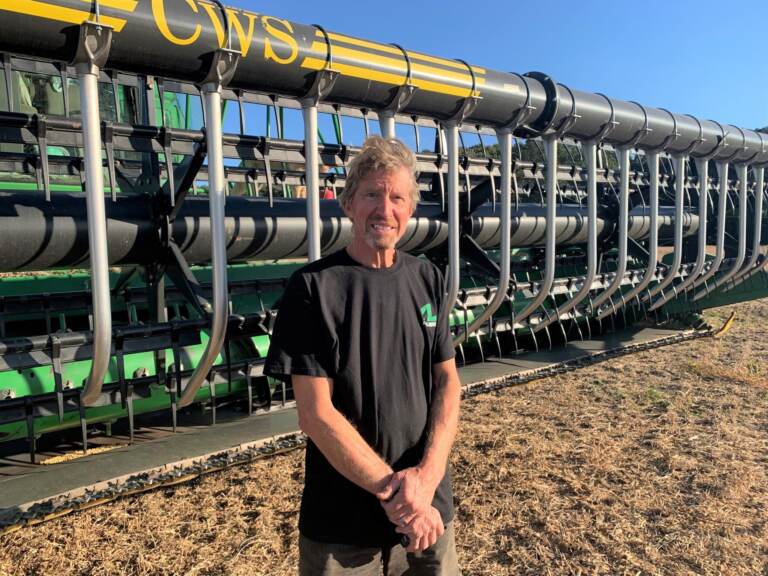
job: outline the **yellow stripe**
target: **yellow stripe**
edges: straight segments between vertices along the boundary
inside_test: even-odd
[[[373,70],[369,68],[334,62],[332,68],[343,75],[368,80],[372,80],[399,86],[404,84],[405,80],[405,75],[400,75]],[[308,57],[303,60],[301,67],[317,71],[325,67],[325,60]]]
[[[342,58],[351,59],[361,62],[394,68],[405,74],[407,71],[407,65],[404,59],[397,59],[352,49],[334,44],[332,47],[332,52],[334,57],[338,56]],[[412,66],[413,71],[434,77],[436,79],[448,78],[459,81],[471,86],[472,80],[469,75],[414,63]],[[326,53],[326,44],[319,42],[314,42],[311,47],[312,52]],[[485,83],[485,79],[477,77],[476,82],[479,86]]]
[[[402,51],[394,46],[372,42],[351,37],[336,33],[328,33],[328,37],[332,40],[336,40],[342,42],[356,46],[379,50],[379,51],[402,56]],[[317,34],[319,37],[323,37],[322,33],[318,29]]]
[[[428,91],[460,97],[469,97],[472,91],[468,88],[463,88],[421,79],[414,79],[413,83],[417,88]]]
[[[93,17],[90,12],[73,9],[55,5],[36,0],[5,0],[0,6],[0,10],[22,14],[56,21],[73,24],[81,24],[85,21],[89,20]],[[101,23],[112,27],[115,32],[120,32],[124,27],[126,23],[126,19],[115,18],[107,16],[101,16]]]
[[[119,10],[130,12],[134,12],[138,4],[138,0],[99,0],[100,6],[105,7],[113,8]],[[81,0],[88,4],[93,4],[93,0]]]
[[[433,63],[466,71],[467,67],[463,63],[451,60],[431,56],[415,52],[409,51],[408,52],[409,57],[423,61]],[[470,66],[474,72],[481,74],[486,74],[486,69],[474,66]]]
[[[395,85],[402,85],[405,81],[405,76],[376,71],[369,68],[355,66],[334,62],[333,69],[344,75],[358,78],[366,80],[373,80]],[[445,84],[421,79],[414,79],[413,84],[422,90],[460,97],[468,97],[472,94],[470,89]],[[324,68],[326,63],[324,59],[308,57],[301,64],[302,68],[314,70],[320,70]],[[477,90],[474,95],[479,96],[479,92]]]
[[[327,33],[330,39],[361,47],[377,50],[379,51],[402,56],[402,51],[394,46],[376,43],[336,33]],[[440,64],[444,66],[466,71],[467,67],[460,62],[435,57],[411,51],[406,51],[410,58],[433,63]],[[485,74],[487,69],[470,65],[470,67],[476,74]],[[323,33],[317,29],[316,34],[318,38],[323,38]],[[334,53],[338,47],[334,45]],[[480,83],[480,79],[478,79],[478,84]]]

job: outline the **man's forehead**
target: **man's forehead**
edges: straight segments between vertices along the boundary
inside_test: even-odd
[[[389,170],[376,170],[369,173],[360,180],[360,186],[375,189],[379,189],[396,188],[402,186],[408,187],[409,183],[409,176],[407,167],[400,167]]]

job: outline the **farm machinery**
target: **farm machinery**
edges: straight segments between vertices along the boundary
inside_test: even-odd
[[[509,73],[374,42],[204,0],[9,0],[0,7],[0,446],[22,442],[35,463],[38,439],[78,429],[85,450],[93,425],[126,422],[130,441],[141,414],[164,414],[174,429],[192,404],[205,407],[213,423],[222,404],[241,403],[245,415],[290,409],[291,387],[264,377],[260,371],[286,279],[301,264],[345,247],[352,229],[334,198],[345,183],[346,168],[368,133],[400,138],[416,151],[422,199],[399,247],[437,263],[446,270],[446,293],[455,304],[450,319],[460,364],[467,366],[596,339],[634,325],[692,327],[702,309],[768,296],[764,165],[768,160],[768,137],[759,132],[573,89],[540,72]]]

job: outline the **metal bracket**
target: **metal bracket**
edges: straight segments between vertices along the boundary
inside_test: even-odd
[[[41,115],[35,115],[35,130],[38,143],[39,161],[39,169],[36,169],[37,178],[39,187],[43,188],[46,201],[50,202],[51,198],[49,162],[47,147],[47,121],[45,116]],[[36,162],[36,168],[38,167]]]
[[[316,106],[320,100],[324,99],[330,92],[339,76],[339,72],[333,69],[332,46],[328,33],[322,26],[316,24],[312,25],[321,32],[324,38],[327,49],[325,66],[316,73],[311,86],[307,92],[298,99],[303,107]]]
[[[471,115],[478,103],[482,99],[478,94],[476,87],[476,77],[473,69],[468,63],[458,58],[457,61],[466,66],[472,80],[472,84],[469,96],[466,97],[459,106],[456,112],[446,120],[445,124],[454,124],[457,126],[461,124],[465,119]]]
[[[234,75],[241,55],[240,52],[229,49],[220,48],[210,54],[211,59],[206,76],[197,85],[202,89],[205,85],[214,84],[217,90],[223,86],[227,85]]]
[[[397,113],[406,107],[412,98],[417,88],[412,81],[412,64],[407,51],[398,44],[393,43],[392,46],[400,50],[403,54],[407,67],[405,84],[397,87],[395,94],[390,101],[382,109],[382,111],[393,113]]]
[[[107,61],[112,42],[113,27],[92,21],[86,21],[81,24],[79,31],[79,38],[75,54],[70,63],[76,67],[78,73],[97,74]]]
[[[514,115],[503,124],[497,131],[502,132],[506,130],[512,132],[520,127],[524,125],[529,116],[536,110],[536,107],[531,105],[532,98],[529,84],[525,76],[513,72],[509,73],[518,77],[524,84],[526,91],[526,98],[524,104],[516,111]]]
[[[602,93],[597,93],[597,95],[605,99],[610,108],[610,113],[609,120],[603,124],[596,134],[589,140],[596,143],[605,139],[619,124],[615,119],[615,109],[612,100]],[[647,124],[647,115],[646,117],[646,126]],[[635,137],[637,137],[636,133]]]

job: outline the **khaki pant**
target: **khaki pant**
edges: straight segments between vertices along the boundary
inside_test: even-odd
[[[419,553],[407,553],[401,545],[382,548],[363,548],[351,545],[322,543],[300,536],[299,547],[299,576],[461,576],[456,553],[453,523],[449,523],[445,528],[445,532],[433,546]]]

